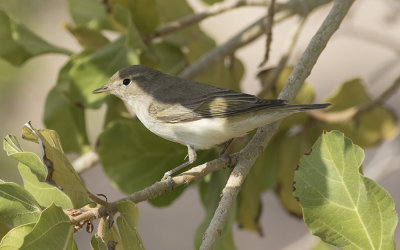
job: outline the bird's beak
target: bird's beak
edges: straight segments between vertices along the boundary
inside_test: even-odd
[[[92,94],[94,94],[108,92],[110,91],[108,87],[107,86],[103,86],[103,87],[96,89],[93,91],[92,90]]]

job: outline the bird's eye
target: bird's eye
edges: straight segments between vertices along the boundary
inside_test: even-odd
[[[125,85],[129,85],[131,81],[130,79],[123,79],[123,84]]]

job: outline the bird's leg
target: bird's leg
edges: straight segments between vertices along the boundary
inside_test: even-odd
[[[234,139],[235,138],[233,138],[229,139],[229,140],[225,142],[223,149],[221,151],[220,150],[219,157],[224,158],[228,160],[228,167],[231,168],[231,164],[232,160],[229,154],[230,153],[227,153],[228,148],[230,147]]]
[[[175,168],[166,172],[163,177],[162,180],[166,180],[171,178],[170,176],[176,172],[191,164],[196,160],[197,156],[196,152],[193,147],[194,146],[188,145],[187,144],[189,160],[187,161]]]
[[[230,139],[224,143],[224,146],[222,150],[220,151],[219,156],[223,156],[224,155],[231,144],[233,142],[234,138],[232,138]]]

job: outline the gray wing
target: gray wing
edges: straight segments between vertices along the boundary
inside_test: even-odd
[[[224,117],[228,117],[252,111],[264,109],[281,107],[286,105],[286,100],[269,100],[257,98],[256,96],[223,89],[216,89],[217,91],[203,95],[198,96],[181,103],[168,104],[168,105],[155,102],[150,105],[149,109],[150,115],[157,119],[167,123],[173,123],[195,121],[203,118]]]

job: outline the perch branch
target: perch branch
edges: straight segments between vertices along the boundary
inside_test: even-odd
[[[212,5],[212,6],[201,12],[192,14],[171,22],[165,24],[156,29],[150,38],[153,39],[169,34],[187,27],[194,24],[198,23],[205,19],[225,12],[237,8],[247,6],[264,6],[268,4],[268,2],[264,0],[232,0],[230,1],[226,1]]]
[[[272,136],[278,128],[280,123],[276,122],[258,129],[255,135],[246,147],[242,150],[236,166],[232,172],[222,193],[221,199],[208,228],[204,234],[202,243],[199,249],[213,249],[225,225],[231,209],[234,205],[237,196],[245,179],[257,157],[262,153]],[[289,77],[285,86],[279,96],[280,99],[293,100],[300,89],[303,83],[310,73],[317,60],[332,36],[339,27],[341,23],[354,1],[355,0],[336,0],[328,15],[312,39]]]
[[[135,203],[138,203],[155,197],[165,193],[166,192],[171,191],[172,187],[168,181],[159,181],[148,187],[134,193],[126,197],[114,202],[109,203],[105,206],[98,208],[89,209],[75,216],[70,214],[67,210],[66,213],[69,217],[72,224],[77,224],[82,221],[87,221],[99,218],[116,212],[118,202],[125,200],[129,200]],[[229,158],[222,157],[197,166],[192,168],[187,171],[180,174],[172,178],[175,187],[190,183],[195,180],[202,178],[210,173],[230,166],[236,162],[240,153],[232,154]]]

